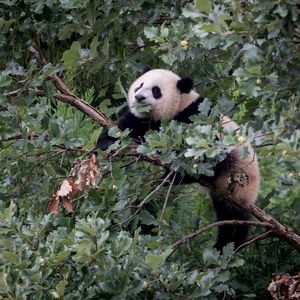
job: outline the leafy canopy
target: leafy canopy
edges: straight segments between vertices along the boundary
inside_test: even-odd
[[[163,161],[171,164],[173,169],[193,174],[212,174],[213,165],[222,158],[238,140],[232,132],[222,132],[223,139],[217,143],[213,137],[221,131],[217,120],[221,114],[227,114],[241,125],[241,135],[256,147],[260,163],[262,182],[258,204],[284,223],[296,229],[300,226],[299,182],[300,156],[299,150],[300,124],[299,98],[300,94],[300,55],[299,0],[282,1],[262,0],[253,1],[221,0],[167,1],[144,0],[132,1],[88,1],[84,0],[46,1],[31,1],[2,0],[0,4],[0,199],[0,296],[6,299],[101,299],[236,299],[251,298],[268,299],[267,287],[274,271],[293,272],[300,269],[299,256],[294,248],[275,238],[260,241],[236,255],[229,244],[222,256],[212,249],[215,232],[209,231],[175,252],[167,259],[176,240],[213,220],[210,202],[195,186],[181,186],[172,190],[164,210],[168,186],[159,190],[128,226],[116,227],[134,212],[134,208],[154,190],[153,182],[164,172],[158,167],[131,157],[109,161],[99,155],[104,174],[98,189],[90,189],[73,202],[74,214],[68,215],[62,210],[56,215],[49,215],[48,204],[51,196],[72,168],[74,160],[92,149],[101,130],[86,116],[56,99],[57,91],[47,77],[52,74],[60,74],[71,90],[115,121],[125,107],[126,89],[145,65],[170,69],[181,75],[193,77],[198,92],[206,98],[192,126],[177,123],[163,124],[161,132],[149,132],[146,143],[138,147],[141,154],[160,153]],[[42,52],[49,64],[40,70],[26,50],[31,45]],[[156,235],[148,235],[140,226],[155,226]],[[129,142],[125,134],[117,146],[126,149]],[[251,234],[256,236],[261,230],[253,228]],[[203,163],[203,156],[209,157],[207,164]]]

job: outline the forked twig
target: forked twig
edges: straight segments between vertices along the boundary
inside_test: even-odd
[[[118,224],[118,226],[121,226],[130,221],[138,214],[150,197],[155,193],[165,184],[172,174],[174,174],[174,171],[171,171],[165,178],[152,192],[147,195],[143,201],[136,206],[136,211],[125,220]]]

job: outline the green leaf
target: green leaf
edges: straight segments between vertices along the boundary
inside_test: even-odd
[[[227,136],[224,136],[222,141],[225,146],[227,146],[234,145],[236,142],[236,138],[233,136],[225,135]]]
[[[153,273],[157,273],[160,266],[162,266],[167,258],[172,252],[174,250],[170,249],[168,249],[165,251],[160,255],[156,255],[149,253],[146,255],[145,260],[146,264],[151,268]]]
[[[69,250],[65,250],[60,252],[53,258],[53,262],[54,260],[56,264],[59,264],[60,263],[69,256],[70,256],[70,252],[71,253]]]
[[[98,55],[98,53],[97,49],[99,45],[98,36],[94,36],[94,37],[90,45],[90,48],[92,53],[94,57],[97,57]],[[108,54],[108,51],[107,52]]]
[[[4,210],[3,213],[0,214],[1,220],[2,220],[9,225],[13,224],[12,223],[12,220],[14,212],[16,206],[14,202],[11,201],[9,207]]]
[[[145,27],[144,32],[145,36],[150,39],[154,39],[153,38],[158,36],[159,35],[159,31],[157,27],[153,27],[154,26],[150,27]]]
[[[278,5],[276,9],[274,10],[274,14],[275,13],[279,14],[282,18],[285,18],[287,16],[288,12],[287,6],[284,4],[280,4],[282,5]]]
[[[63,296],[65,291],[65,287],[68,285],[68,281],[64,280],[63,280],[59,281],[59,282],[56,287],[56,292],[61,296]]]
[[[213,250],[205,250],[203,253],[203,258],[204,262],[209,263],[215,263],[217,264],[219,262],[220,254],[216,249],[211,249]]]
[[[151,268],[154,273],[157,273],[159,267],[163,264],[164,260],[164,259],[162,255],[154,255],[150,253],[146,255],[145,260],[146,264]]]
[[[73,68],[79,65],[81,61],[80,52],[81,46],[79,42],[77,41],[75,42],[73,42],[71,48],[68,50],[64,51],[62,59],[64,62],[64,67],[67,69]]]
[[[185,6],[182,11],[183,16],[187,18],[192,18],[192,19],[196,18],[205,17],[205,15],[199,12],[193,5],[189,4],[185,5]]]
[[[208,14],[210,10],[210,0],[196,0],[195,3],[196,8],[200,11],[205,13]]]
[[[150,112],[151,110],[151,105],[143,103],[136,103],[135,102],[134,107],[137,111],[142,113],[145,112]]]
[[[0,88],[6,87],[10,85],[12,81],[10,77],[5,72],[1,72],[0,75]]]
[[[3,253],[3,257],[5,261],[9,263],[16,264],[20,262],[19,259],[19,255],[15,253],[8,251],[4,251]]]
[[[122,134],[120,130],[117,126],[113,126],[115,127],[110,128],[108,132],[108,135],[115,138],[120,138]]]
[[[7,282],[7,278],[8,274],[4,272],[0,272],[0,289],[1,291],[5,291],[9,292],[10,288]]]

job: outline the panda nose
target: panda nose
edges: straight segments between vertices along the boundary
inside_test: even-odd
[[[141,95],[135,95],[136,100],[139,102],[145,99],[145,97]]]

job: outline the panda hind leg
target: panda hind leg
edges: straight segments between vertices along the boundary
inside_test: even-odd
[[[235,249],[245,242],[247,238],[249,231],[249,225],[223,225],[218,227],[218,233],[216,242],[214,246],[216,249],[222,252],[223,247],[230,242],[234,242]],[[233,204],[229,203],[228,200],[212,195],[213,204],[216,214],[217,221],[230,220],[239,220],[246,221],[250,219],[250,215],[244,212],[237,207]]]

